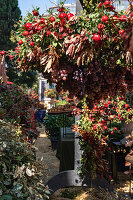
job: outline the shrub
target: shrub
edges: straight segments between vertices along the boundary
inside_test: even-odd
[[[0,199],[18,200],[19,198],[20,200],[27,199],[31,200],[36,199],[44,199],[47,195],[48,191],[46,187],[44,186],[42,181],[42,177],[44,174],[44,167],[41,163],[40,161],[35,161],[35,159],[33,151],[33,145],[31,149],[31,147],[28,142],[24,141],[20,136],[22,134],[20,128],[21,127],[17,127],[10,123],[5,121],[0,120]]]
[[[14,120],[18,123],[21,124],[23,133],[29,137],[27,138],[31,138],[33,137],[30,132],[37,132],[36,130],[36,126],[34,116],[34,112],[33,108],[37,107],[38,105],[38,97],[31,91],[27,93],[24,93],[22,89],[19,87],[15,85],[6,86],[0,85],[0,96],[1,108],[6,109],[7,112],[6,117],[9,120]]]

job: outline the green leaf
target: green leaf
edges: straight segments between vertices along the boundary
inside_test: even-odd
[[[22,160],[23,157],[21,156],[17,156],[17,160],[20,160],[18,161]]]
[[[2,195],[3,191],[4,190],[0,189],[0,197]]]
[[[29,191],[32,196],[34,193],[33,188],[31,187],[29,187]]]
[[[0,199],[1,200],[13,200],[12,196],[8,195],[3,195]]]
[[[47,190],[46,189],[45,194],[50,195],[51,194],[49,190]]]
[[[121,60],[119,58],[116,62],[117,64],[121,64]]]
[[[8,179],[4,181],[4,185],[10,185],[11,184],[11,180],[9,179]]]
[[[53,46],[56,47],[57,47],[57,43],[55,42],[53,42]]]
[[[14,189],[17,190],[21,190],[23,188],[23,184],[18,184],[16,185],[15,185]]]

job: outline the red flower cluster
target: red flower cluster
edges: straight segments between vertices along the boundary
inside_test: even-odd
[[[26,134],[23,134],[28,137],[28,139],[35,137],[31,134],[36,133],[37,133],[35,122],[34,113],[33,107],[34,108],[38,107],[38,98],[35,93],[34,91],[29,91],[26,95],[18,86],[12,85],[4,86],[0,85],[0,92],[2,99],[1,104],[2,102],[2,106],[7,112],[7,116],[5,116],[11,118],[9,119],[13,119],[17,122],[15,123],[20,123],[22,127],[22,132]],[[30,133],[29,131],[30,129]]]
[[[93,164],[96,166],[95,171],[96,172],[100,174],[102,176],[106,173],[107,176],[108,169],[107,164],[103,158],[104,153],[106,148],[107,151],[111,151],[111,141],[118,141],[124,137],[121,130],[121,120],[125,119],[124,118],[124,115],[130,118],[132,112],[132,117],[133,115],[133,107],[125,102],[125,99],[122,97],[117,97],[115,98],[111,97],[105,101],[101,101],[100,104],[94,105],[93,109],[90,110],[85,102],[83,104],[83,109],[80,110],[81,116],[81,118],[78,125],[74,125],[74,127],[73,131],[77,131],[81,136],[81,147],[84,153],[83,154],[83,159],[85,162],[83,162],[85,169],[87,170],[86,162],[91,164],[92,164],[91,158],[93,160]],[[90,166],[89,170],[91,171],[91,166]],[[74,112],[76,109],[75,107]]]
[[[129,46],[130,42],[125,45],[127,37],[129,42],[132,36],[127,34],[131,32],[132,20],[132,11],[125,15],[117,12],[113,6],[113,2],[107,0],[104,2],[100,2],[97,9],[92,13],[85,16],[77,17],[70,13],[61,5],[58,9],[58,13],[54,14],[51,14],[44,18],[41,17],[37,14],[33,13],[33,21],[30,19],[23,22],[18,30],[18,34],[21,39],[19,41],[19,49],[16,49],[13,55],[16,53],[16,57],[19,57],[18,62],[18,68],[27,71],[28,69],[41,71],[45,78],[49,79],[50,82],[56,83],[56,88],[59,93],[63,90],[65,91],[69,91],[69,98],[72,99],[74,95],[80,100],[87,95],[88,104],[91,108],[102,99],[105,99],[109,96],[114,96],[122,94],[126,94],[126,91],[133,91],[133,75],[132,68],[130,71],[131,54]]]

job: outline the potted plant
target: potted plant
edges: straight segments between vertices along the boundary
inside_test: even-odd
[[[61,127],[65,127],[72,126],[72,125],[74,122],[73,118],[66,118],[65,120],[63,114],[59,114],[57,115],[47,115],[49,116],[45,117],[45,119],[44,123],[47,134],[51,141],[52,147],[54,149],[58,148],[57,147],[60,134],[60,129]]]
[[[48,136],[51,141],[52,149],[56,149],[57,143],[58,143],[60,128],[59,129],[59,124],[58,117],[59,119],[58,115],[48,115],[48,116],[43,119],[45,119],[44,123],[46,132]]]

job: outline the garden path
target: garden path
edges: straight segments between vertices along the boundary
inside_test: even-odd
[[[37,128],[40,133],[40,134],[36,142],[36,146],[38,149],[37,154],[36,152],[37,159],[44,159],[41,161],[45,164],[46,168],[46,176],[44,176],[44,183],[46,183],[50,178],[58,173],[59,173],[59,161],[57,157],[56,156],[56,151],[53,151],[51,147],[51,143],[47,136],[45,132],[45,128],[43,125],[40,129],[40,127]]]

